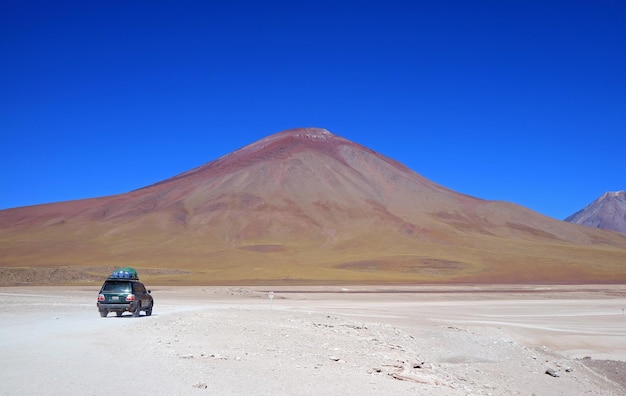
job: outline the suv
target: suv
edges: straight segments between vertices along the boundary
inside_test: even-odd
[[[121,279],[110,277],[104,283],[99,291],[97,306],[101,317],[106,317],[109,312],[115,312],[118,317],[128,310],[135,317],[139,316],[142,309],[146,316],[150,316],[153,308],[153,299],[150,293],[140,281],[131,279]]]

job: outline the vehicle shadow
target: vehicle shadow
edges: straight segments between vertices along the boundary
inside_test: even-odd
[[[129,313],[118,316],[113,313],[109,313],[109,315],[104,319],[137,319],[153,317],[158,316],[158,314],[147,315],[143,314],[142,314],[138,316],[133,316],[133,315]]]

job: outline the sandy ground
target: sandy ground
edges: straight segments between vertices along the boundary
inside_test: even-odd
[[[458,287],[336,287],[248,288],[226,287],[151,287],[155,302],[153,316],[134,318],[130,316],[100,318],[95,306],[98,287],[0,287],[0,395],[109,395],[115,393],[161,395],[618,395],[626,395],[626,286]]]

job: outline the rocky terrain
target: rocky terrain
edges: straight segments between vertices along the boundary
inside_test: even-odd
[[[347,287],[290,287],[279,289],[236,287],[156,287],[151,290],[156,302],[153,316],[134,318],[130,316],[100,318],[95,306],[97,287],[22,287],[0,288],[0,395],[69,394],[107,395],[118,392],[160,395],[182,394],[213,395],[343,395],[347,394],[378,395],[417,394],[458,395],[622,395],[626,390],[623,363],[626,359],[626,339],[624,335],[626,296],[624,287],[569,286]]]

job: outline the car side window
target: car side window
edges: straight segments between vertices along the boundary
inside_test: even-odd
[[[137,283],[136,282],[135,287],[136,292],[141,293],[145,293],[146,291],[146,290],[143,284],[139,283]]]

